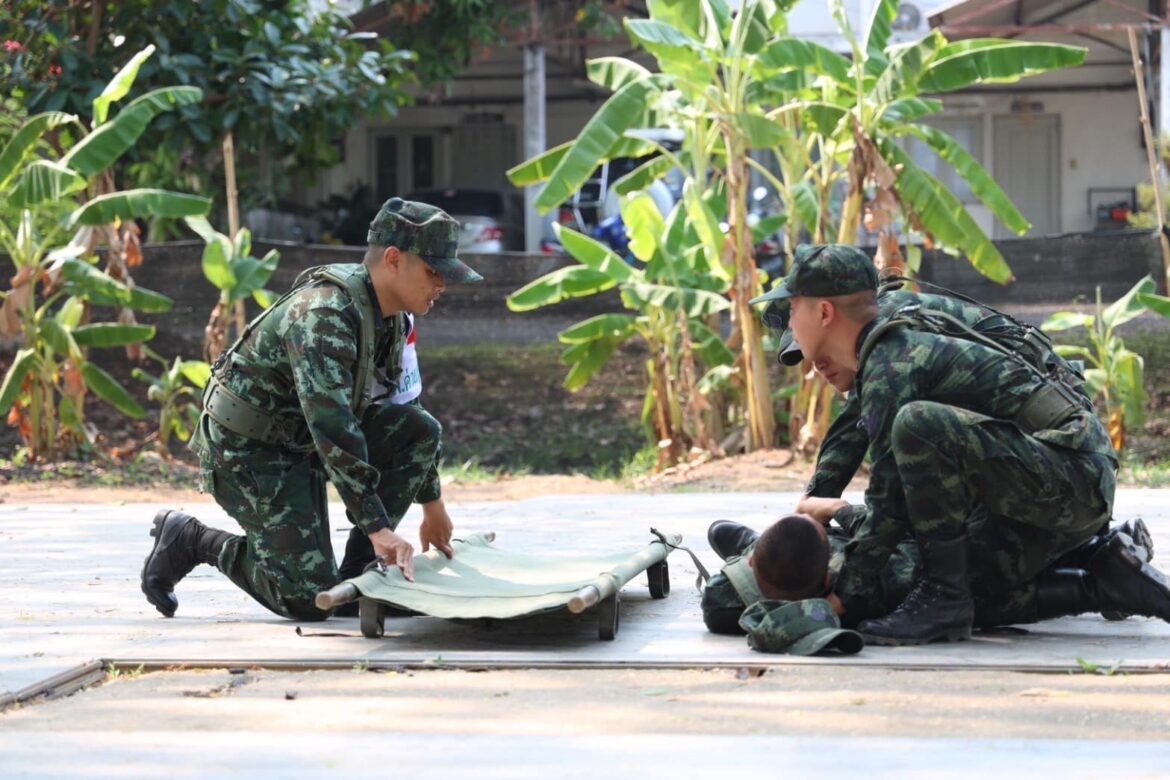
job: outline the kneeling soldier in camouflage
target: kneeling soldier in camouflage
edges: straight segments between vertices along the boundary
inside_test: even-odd
[[[324,266],[305,271],[287,294],[249,324],[239,340],[219,357],[204,396],[204,411],[191,444],[200,457],[204,489],[245,529],[243,537],[207,527],[191,516],[177,511],[160,511],[153,521],[154,546],[144,562],[141,585],[146,598],[166,617],[173,616],[178,604],[173,587],[199,563],[212,564],[269,610],[295,620],[322,620],[329,615],[313,605],[315,594],[337,583],[339,575],[329,536],[326,478],[336,487],[353,525],[340,571],[341,578],[356,575],[376,557],[413,577],[412,544],[393,532],[413,501],[423,505],[420,539],[424,552],[432,545],[449,556],[452,524],[441,498],[437,467],[442,429],[418,402],[399,404],[371,397],[371,386],[395,388],[412,315],[426,315],[448,283],[480,281],[481,277],[456,257],[459,224],[437,208],[396,198],[387,201],[370,225],[365,263]]]

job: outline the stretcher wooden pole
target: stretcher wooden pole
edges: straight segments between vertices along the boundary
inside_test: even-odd
[[[336,607],[356,600],[360,594],[356,586],[349,582],[343,582],[325,591],[318,593],[314,602],[317,608],[323,610],[330,610]]]
[[[601,594],[599,588],[595,585],[591,584],[582,588],[569,600],[568,607],[571,613],[578,614],[596,605],[601,599]]]

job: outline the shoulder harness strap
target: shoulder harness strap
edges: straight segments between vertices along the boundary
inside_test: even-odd
[[[316,272],[314,278],[329,281],[345,289],[350,298],[359,309],[360,327],[358,345],[358,358],[354,376],[354,387],[352,405],[355,414],[360,418],[369,402],[370,396],[370,378],[373,367],[376,342],[376,319],[379,315],[369,293],[369,288],[359,272],[360,266],[354,265],[330,265],[311,270]]]

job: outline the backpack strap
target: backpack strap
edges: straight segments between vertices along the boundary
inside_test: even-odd
[[[303,288],[317,281],[327,281],[342,288],[359,310],[360,327],[351,407],[359,420],[370,400],[370,376],[373,369],[376,334],[376,310],[367,285],[359,272],[361,265],[338,265],[312,267],[299,275],[290,290],[248,324],[237,340],[217,358],[203,395],[204,412],[224,428],[244,437],[272,445],[283,445],[298,451],[314,449],[311,440],[305,441],[279,424],[272,413],[253,404],[227,388],[217,374],[227,359],[278,305]]]
[[[723,567],[722,572],[731,584],[745,605],[750,605],[764,599],[756,582],[754,573],[748,563],[749,556],[745,554],[731,559]]]
[[[358,357],[354,375],[354,385],[351,406],[356,416],[360,419],[371,399],[370,380],[375,360],[376,336],[376,318],[380,316],[370,295],[369,288],[359,270],[363,267],[359,265],[330,265],[317,268],[314,279],[328,280],[344,289],[359,310],[360,326],[358,344]],[[399,314],[397,319],[402,320],[405,315]]]

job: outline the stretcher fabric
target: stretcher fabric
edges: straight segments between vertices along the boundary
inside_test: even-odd
[[[673,547],[681,543],[681,535],[665,535],[666,543],[655,541],[639,549],[596,555],[523,554],[496,548],[486,534],[476,534],[452,541],[455,556],[451,559],[434,550],[415,557],[415,582],[408,582],[396,566],[381,570],[374,568],[350,580],[362,595],[404,610],[446,619],[513,618],[566,608],[572,598],[586,586],[596,586],[601,600],[607,598],[649,567],[666,559]]]

